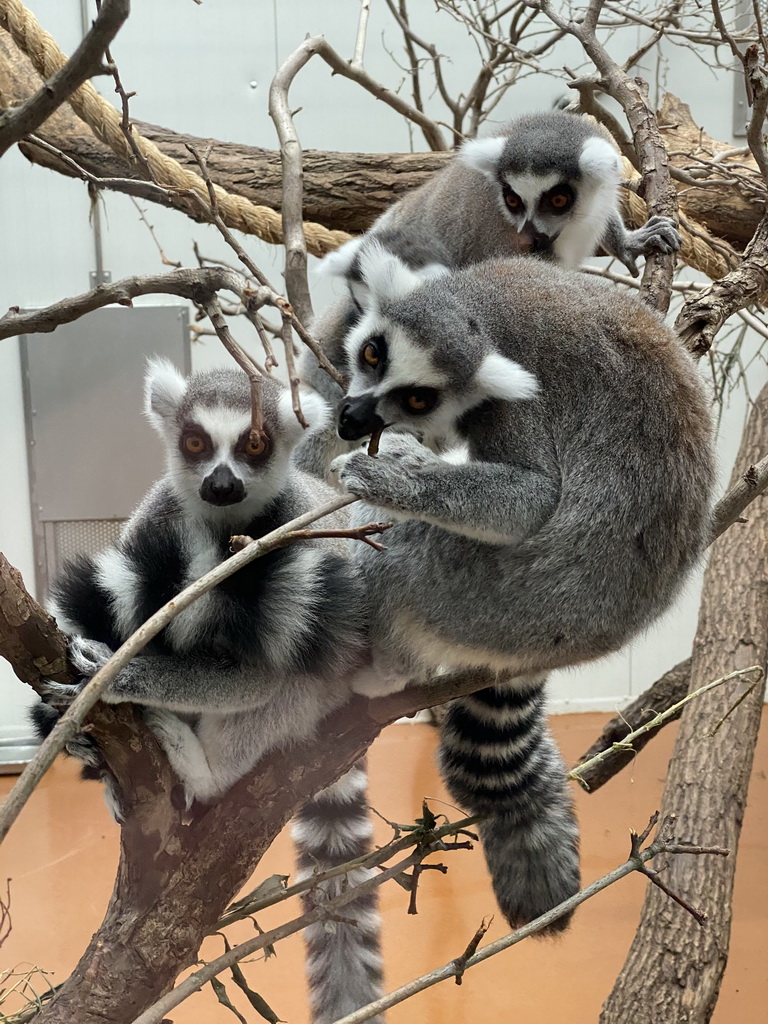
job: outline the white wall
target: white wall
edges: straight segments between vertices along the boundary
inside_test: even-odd
[[[352,56],[359,0],[275,0],[271,3],[243,0],[197,5],[188,0],[135,0],[133,13],[112,49],[127,88],[137,92],[130,105],[134,117],[198,135],[275,147],[275,134],[267,113],[268,85],[277,66],[308,33],[324,33],[339,52]],[[43,305],[89,288],[89,273],[96,265],[86,186],[31,165],[15,150],[0,160],[0,307]],[[425,148],[420,136],[390,109],[348,81],[331,75],[325,64],[314,60],[303,71],[291,90],[291,106],[303,108],[296,121],[304,147],[356,151],[393,151]],[[696,622],[697,585],[692,582],[676,609],[646,637],[619,655],[579,672],[560,673],[552,686],[555,710],[614,708],[688,653]],[[17,341],[0,341],[0,429],[4,471],[0,494],[0,546],[31,586],[34,577]],[[130,198],[105,193],[102,209],[104,264],[113,278],[163,269],[156,246]],[[728,138],[731,122],[731,83],[705,70],[686,50],[675,50],[660,77],[675,92],[695,100],[694,111],[716,138]],[[232,257],[214,229],[194,224],[180,214],[147,204],[147,216],[168,257],[193,265],[192,241],[196,239],[205,255]],[[475,54],[462,28],[445,16],[436,17],[431,4],[412,4],[415,28],[454,58],[445,68],[449,84],[466,83],[475,65]],[[403,77],[386,51],[399,49],[399,37],[381,1],[373,0],[365,63],[370,73],[396,89]],[[80,0],[27,0],[30,7],[67,53],[81,38]],[[498,109],[499,121],[523,111],[547,107],[566,91],[558,78],[535,76],[521,82]],[[0,662],[0,740],[28,733],[23,711],[31,695]],[[723,419],[722,473],[729,472],[744,417],[745,400],[741,393],[731,403]],[[281,279],[282,251],[247,237],[247,249],[277,285]],[[193,346],[193,364],[198,367],[222,360],[217,340],[209,339]],[[750,378],[753,395],[767,376],[761,362]],[[315,290],[316,306],[328,299],[327,283]],[[250,332],[235,324],[240,341],[253,346]],[[435,117],[446,116],[436,100],[430,100]],[[579,65],[579,53],[573,48],[571,64]],[[625,40],[629,52],[640,36]],[[112,99],[104,79],[99,86]],[[647,71],[654,82],[656,68]]]

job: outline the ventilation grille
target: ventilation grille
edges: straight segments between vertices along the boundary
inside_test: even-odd
[[[65,562],[79,555],[89,555],[97,553],[116,541],[125,519],[110,519],[108,520],[78,520],[49,522],[45,523],[47,579],[51,580],[56,576]]]

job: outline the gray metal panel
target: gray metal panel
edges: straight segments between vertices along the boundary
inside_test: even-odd
[[[45,591],[48,577],[75,548],[84,551],[98,550],[114,534],[114,520],[125,520],[149,486],[163,471],[163,454],[157,440],[142,413],[144,376],[147,355],[165,355],[186,374],[190,367],[188,313],[186,306],[146,306],[131,308],[114,307],[98,310],[49,334],[29,335],[21,338],[22,369],[29,448],[31,498],[40,593]]]

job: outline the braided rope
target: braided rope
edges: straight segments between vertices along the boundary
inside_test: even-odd
[[[67,59],[52,36],[44,30],[31,12],[18,0],[0,0],[0,25],[9,32],[15,44],[27,55],[42,78],[47,80],[61,68]],[[98,93],[90,82],[86,82],[69,97],[69,102],[79,117],[87,123],[98,139],[110,147],[115,154],[132,165],[136,159],[121,127],[121,116],[112,104]],[[228,227],[254,235],[271,244],[281,244],[283,240],[281,215],[270,208],[254,204],[245,198],[230,193],[218,186],[214,186],[221,216]],[[208,192],[204,180],[197,174],[165,154],[153,143],[142,136],[132,127],[133,138],[139,151],[146,161],[156,183],[160,186],[193,191],[208,203]],[[321,256],[337,248],[351,237],[347,232],[332,230],[313,222],[306,222],[304,226],[308,251],[316,256]]]
[[[0,25],[10,33],[14,42],[30,59],[40,75],[46,80],[60,69],[67,59],[52,36],[42,28],[32,13],[18,0],[0,0]],[[125,161],[133,164],[135,157],[123,132],[120,115],[113,105],[99,94],[90,82],[85,82],[68,100],[78,116],[88,124],[95,135]],[[221,216],[228,227],[256,236],[271,244],[281,244],[283,239],[280,213],[254,203],[214,185]],[[133,137],[157,184],[182,190],[190,190],[208,202],[207,185],[200,176],[160,150],[156,145],[142,136],[132,127]],[[714,280],[725,276],[739,260],[735,251],[733,264],[705,240],[709,234],[704,227],[691,222],[700,237],[680,226],[682,245],[679,255],[683,262]],[[351,238],[347,232],[329,229],[312,221],[304,223],[308,252],[321,257]],[[626,189],[621,192],[622,212],[631,223],[640,228],[647,219],[647,205],[635,192]],[[625,157],[624,162],[625,179],[637,179],[640,175]]]

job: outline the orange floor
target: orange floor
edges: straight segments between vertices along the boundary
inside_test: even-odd
[[[49,972],[53,981],[64,980],[100,921],[111,890],[117,856],[117,829],[108,816],[97,785],[77,783],[73,763],[60,761],[42,783],[0,852],[0,878],[11,877],[13,931],[0,952],[0,969],[29,962]],[[600,1007],[625,956],[637,920],[645,884],[639,876],[630,876],[581,907],[567,936],[555,942],[526,942],[469,971],[461,987],[447,981],[389,1012],[389,1024],[464,1024],[469,1021],[512,1021],[523,1024],[597,1024]],[[450,854],[448,874],[428,873],[421,879],[418,917],[406,916],[407,893],[392,883],[383,889],[384,934],[388,990],[460,954],[484,916],[495,912],[480,850]],[[768,928],[768,812],[767,805],[768,736],[764,729],[757,757],[739,857],[730,959],[714,1024],[750,1024],[767,1019],[768,979],[765,938]],[[643,826],[656,808],[673,739],[673,726],[648,746],[632,768],[595,795],[578,794],[585,880],[592,880],[626,859],[628,829]],[[422,796],[435,797],[434,810],[445,796],[433,766],[434,730],[424,725],[391,726],[374,745],[371,755],[371,802],[387,819],[405,822],[419,815]],[[299,938],[279,944],[276,957],[246,965],[246,974],[282,1019],[292,1024],[307,1024]],[[557,717],[552,723],[567,760],[573,761],[589,744],[607,716],[589,714]],[[175,1024],[217,1024],[234,1020],[207,989],[172,1013]],[[260,867],[257,878],[292,871],[290,838],[283,833]],[[260,927],[268,928],[289,917],[285,906],[259,918]],[[221,940],[211,939],[203,951],[207,959],[221,952]],[[234,1002],[249,1021],[260,1019],[231,992]],[[497,937],[507,930],[497,914],[488,937]],[[0,797],[8,791],[12,780],[0,778]],[[248,922],[240,924],[241,936],[252,934]],[[386,840],[387,828],[381,824],[379,839]]]

